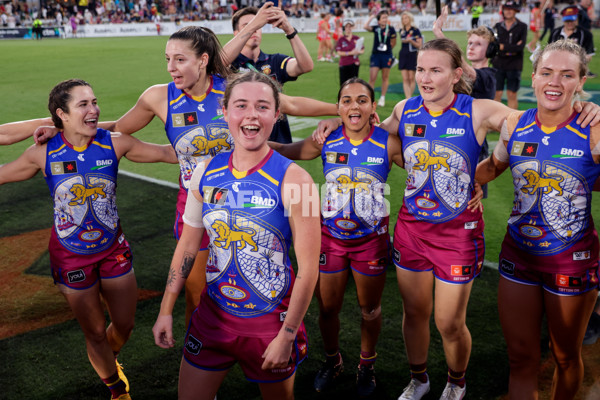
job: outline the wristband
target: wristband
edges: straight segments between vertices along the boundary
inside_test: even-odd
[[[289,40],[293,39],[297,34],[298,32],[296,28],[294,28],[294,30],[291,34],[287,34],[286,37]]]

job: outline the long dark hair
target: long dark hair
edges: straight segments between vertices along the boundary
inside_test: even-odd
[[[204,27],[196,26],[187,26],[180,29],[171,35],[169,40],[178,40],[190,42],[190,47],[195,53],[197,57],[201,57],[205,52],[209,57],[206,71],[208,75],[219,75],[224,77],[228,76],[230,72],[228,67],[224,63],[222,57],[222,48],[218,39],[212,30]]]

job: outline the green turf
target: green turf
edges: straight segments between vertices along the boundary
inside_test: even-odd
[[[102,109],[102,119],[116,119],[131,107],[145,88],[153,84],[169,82],[164,59],[165,37],[25,41],[0,40],[4,80],[0,80],[0,123],[47,115],[46,102],[49,89],[60,80],[75,77],[83,78],[92,84]],[[82,333],[74,320],[0,341],[0,381],[3,399],[107,399],[108,393],[94,373],[86,357]],[[138,285],[143,289],[162,290],[175,243],[171,235],[176,191],[130,178],[119,177],[119,203],[124,230],[133,248]],[[468,378],[470,399],[494,399],[506,392],[508,365],[496,309],[497,272],[485,268],[481,278],[476,281],[469,306],[468,323],[474,339]],[[135,399],[176,399],[176,384],[181,348],[164,351],[153,344],[151,330],[159,308],[160,298],[138,303],[135,332],[121,354]],[[401,331],[401,303],[393,270],[390,266],[383,301],[384,324],[378,350],[377,373],[380,399],[396,399],[409,378]],[[52,225],[52,206],[43,179],[39,175],[31,181],[0,186],[0,238],[47,227]],[[355,366],[358,360],[360,312],[356,304],[356,293],[350,281],[342,314],[340,340],[347,367],[335,396],[353,399]],[[498,249],[506,228],[506,220],[512,204],[512,181],[507,173],[490,185],[490,198],[485,201],[487,260],[497,261]],[[306,96],[334,102],[338,87],[337,65],[316,62],[313,72],[285,85],[285,93]],[[312,380],[322,358],[322,345],[317,324],[318,311],[314,299],[306,318],[310,341],[310,358],[299,369],[296,386],[297,399],[332,398],[332,393],[318,397],[312,390]],[[424,399],[437,399],[445,383],[446,368],[441,347],[441,340],[433,325],[429,359],[432,393]],[[259,395],[256,385],[246,383],[236,366],[219,393],[219,399],[256,399]],[[178,174],[176,166],[134,164],[125,161],[120,165],[123,169],[175,182]],[[393,222],[399,208],[406,174],[395,166],[388,182],[391,187],[390,202]],[[403,98],[400,73],[396,70],[391,73],[391,86],[386,107],[379,111],[383,119],[389,115],[395,102]],[[154,122],[136,136],[148,141],[167,143],[161,122]],[[269,52],[291,53],[289,43],[278,36],[264,35],[263,49]],[[0,148],[0,164],[14,160],[31,141]],[[184,336],[182,298],[175,309],[175,332],[180,347]],[[49,275],[46,254],[29,267],[28,273]],[[319,160],[301,163],[319,183],[323,180]],[[314,34],[300,34],[314,57],[317,45]],[[368,79],[368,51],[361,58],[360,77]],[[449,36],[465,45],[464,33],[448,32]],[[310,135],[310,129],[293,132],[298,138]],[[600,63],[593,58],[592,71],[600,72]],[[370,50],[373,37],[366,36],[366,48]],[[526,67],[523,77],[530,76],[530,67]]]

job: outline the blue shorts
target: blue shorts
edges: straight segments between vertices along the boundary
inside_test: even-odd
[[[523,71],[517,70],[510,70],[496,69],[496,91],[504,91],[505,82],[506,80],[506,89],[509,91],[516,92],[520,89],[521,73]]]
[[[370,67],[372,68],[374,67],[382,69],[385,68],[391,68],[393,61],[394,58],[392,54],[383,53],[381,54],[372,54],[370,60]]]

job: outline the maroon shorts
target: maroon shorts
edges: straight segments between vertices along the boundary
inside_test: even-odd
[[[350,268],[361,274],[371,276],[376,276],[385,273],[389,260],[389,252],[390,244],[389,235],[387,231],[380,235],[376,233],[372,234],[367,237],[358,239],[341,239],[335,238],[323,231],[322,238],[319,266],[321,273],[336,273]]]
[[[500,259],[499,269],[501,276],[511,281],[525,285],[536,286],[541,286],[547,291],[554,294],[565,296],[574,296],[582,294],[595,289],[600,289],[599,280],[600,278],[598,266],[578,273],[561,274],[540,272],[532,270],[523,265],[509,260],[505,258]]]
[[[392,257],[397,268],[418,272],[425,271],[433,271],[434,276],[443,281],[456,284],[464,284],[471,281],[480,274],[484,260],[485,244],[483,234],[469,240],[443,242],[424,239],[406,232],[400,234],[396,231],[394,235]]]
[[[90,264],[86,264],[86,256],[82,254],[80,263],[75,263],[71,259],[68,264],[62,262],[51,255],[50,259],[51,271],[55,284],[62,284],[70,288],[79,290],[88,288],[92,286],[100,279],[109,279],[118,277],[127,274],[132,268],[132,254],[128,243],[125,239],[123,233],[117,237],[112,247],[105,251],[105,256],[98,261]]]
[[[262,331],[257,335],[242,335],[227,330],[213,323],[206,323],[199,317],[200,313],[196,309],[190,321],[184,344],[184,359],[191,365],[202,370],[220,371],[230,369],[237,361],[248,380],[256,382],[278,382],[289,378],[294,374],[298,365],[307,357],[307,336],[303,323],[298,330],[296,338],[292,346],[292,353],[288,364],[285,368],[264,370],[261,367],[264,361],[262,357],[268,345],[277,335],[279,331]],[[198,307],[203,307],[203,300]]]

